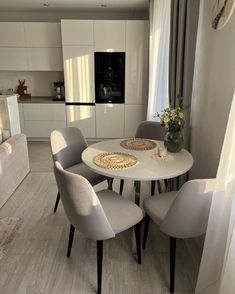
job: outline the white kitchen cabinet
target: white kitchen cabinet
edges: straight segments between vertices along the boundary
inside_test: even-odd
[[[25,39],[24,28],[24,24],[20,22],[0,22],[0,47],[25,47]]]
[[[96,131],[95,126],[96,122],[95,117],[95,106],[85,105],[78,105],[74,106],[72,105],[68,105],[66,106],[67,118],[67,126],[70,127],[78,127],[86,138],[95,138],[96,136]]]
[[[63,45],[93,45],[94,43],[93,20],[62,20],[61,23],[61,29],[62,35]]]
[[[63,69],[62,54],[62,49],[60,48],[28,48],[28,58],[29,70],[38,71],[62,71]]]
[[[24,103],[23,105],[24,119],[25,121],[30,120],[41,120],[62,121],[60,120],[66,121],[65,106],[64,104],[54,103],[44,103]]]
[[[66,121],[25,121],[24,126],[24,130],[26,135],[29,139],[32,138],[42,138],[47,139],[49,138],[51,133],[53,130],[66,127]]]
[[[124,104],[96,104],[96,134],[98,138],[116,138],[123,137],[124,135]]]
[[[25,48],[0,48],[0,70],[7,70],[18,71],[16,70],[23,71],[28,70],[27,51],[27,49]]]
[[[66,120],[65,105],[57,103],[50,103],[46,104],[42,103],[22,103],[24,123],[24,131],[28,138],[49,138],[51,132],[56,129],[66,127]]]
[[[64,75],[65,83],[66,98],[66,102],[95,102],[94,79],[94,51],[93,46],[63,46]]]
[[[141,21],[126,21],[126,63],[125,86],[125,104],[145,104],[147,100],[148,90],[148,21]]]
[[[96,20],[98,21],[94,21],[94,35],[95,51],[98,52],[125,52],[125,21],[107,20]]]
[[[146,120],[146,117],[144,105],[125,105],[125,123],[124,136],[127,137],[135,137],[136,131],[139,124],[144,120]]]
[[[30,22],[28,23],[24,23],[25,34],[26,46],[29,47],[60,47],[62,46],[61,37],[61,32],[60,23],[34,23]]]

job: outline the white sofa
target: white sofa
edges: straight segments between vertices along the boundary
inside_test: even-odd
[[[2,207],[22,181],[29,172],[29,161],[27,143],[25,134],[18,134],[11,137],[9,136],[9,132],[0,130],[0,208]]]

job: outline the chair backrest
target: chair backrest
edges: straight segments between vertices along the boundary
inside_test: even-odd
[[[78,128],[74,127],[71,127],[67,128],[63,128],[55,130],[51,133],[50,140],[52,153],[54,162],[59,161],[63,168],[67,168],[71,166],[79,163],[82,161],[81,156],[83,150],[87,147],[87,143],[81,132]]]
[[[63,169],[60,163],[57,160],[54,165],[54,171],[57,184],[65,212],[71,224],[81,232],[89,238],[95,240],[103,240],[115,237],[115,233],[114,233],[97,196],[93,188],[89,182],[83,177],[79,175],[68,172]]]
[[[159,122],[151,121],[144,121],[142,122],[141,122],[137,129],[135,137],[138,138],[150,139],[154,140],[158,140],[163,141],[165,136],[166,132],[165,128],[161,126]]]
[[[174,201],[162,223],[160,229],[165,233],[173,237],[180,238],[193,238],[201,235],[206,232],[208,220],[212,197],[215,186],[215,179],[203,179],[201,180],[192,180],[185,183],[181,188],[177,194],[176,198]]]

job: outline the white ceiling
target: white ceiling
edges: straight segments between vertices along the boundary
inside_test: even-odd
[[[41,10],[48,11],[75,11],[73,10],[80,11],[141,11],[148,9],[148,0],[0,0],[0,10],[3,11],[43,11]],[[46,7],[44,6],[44,2],[50,6]],[[101,7],[101,5],[105,5],[108,7]]]

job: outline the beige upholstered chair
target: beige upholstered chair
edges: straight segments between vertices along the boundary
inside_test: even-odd
[[[140,229],[140,222],[143,218],[142,211],[139,207],[127,199],[110,190],[105,190],[101,191],[96,194],[88,180],[81,176],[64,170],[59,162],[55,162],[54,168],[55,176],[64,209],[67,216],[71,224],[82,233],[89,238],[97,241],[97,271],[98,293],[101,293],[102,277],[102,267],[103,245],[103,241],[115,237],[115,235],[134,226],[135,230],[136,242],[138,258],[138,262],[141,263]]]
[[[159,122],[151,121],[144,121],[140,123],[137,129],[135,137],[138,138],[149,139],[163,141],[166,133],[165,129],[161,126]],[[151,184],[151,195],[154,195],[155,193],[155,187],[156,181],[152,181]],[[122,195],[123,190],[124,186],[124,181],[125,180],[121,179],[120,186],[120,194]],[[158,189],[160,189],[160,185],[158,181]]]
[[[54,130],[51,134],[50,139],[53,161],[59,161],[63,168],[73,173],[81,175],[87,179],[93,186],[105,180],[106,178],[94,172],[90,169],[82,162],[81,155],[83,151],[87,146],[87,143],[81,132],[78,128],[72,127],[65,128]],[[60,194],[58,192],[55,205],[54,212],[56,212],[59,202],[60,198]]]
[[[205,180],[192,180],[185,183],[177,193],[177,191],[164,193],[158,196],[150,197],[144,200],[144,208],[146,214],[143,245],[143,249],[145,249],[146,245],[149,223],[150,219],[155,223],[160,226],[160,230],[170,237],[170,293],[174,292],[175,257],[176,251],[176,239],[180,238],[184,239],[189,238],[193,238],[205,234],[207,227],[209,212],[211,204],[211,200],[215,185],[215,179],[207,179]]]

